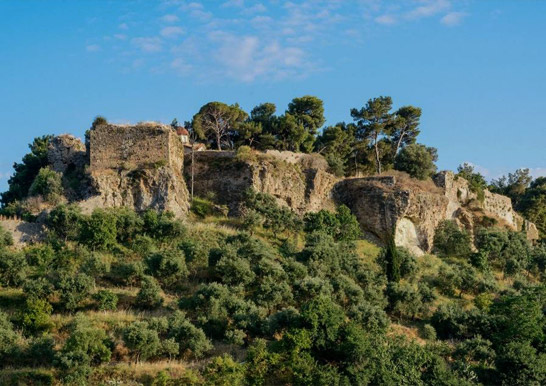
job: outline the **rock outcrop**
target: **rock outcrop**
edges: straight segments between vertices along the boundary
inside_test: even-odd
[[[475,226],[496,224],[514,231],[526,231],[529,239],[536,239],[536,232],[533,232],[533,225],[524,221],[513,209],[509,198],[486,191],[482,202],[478,199],[477,194],[471,191],[466,180],[456,177],[450,172],[441,172],[435,176],[434,182],[413,180],[402,174],[389,176],[346,179],[336,186],[336,198],[351,209],[359,221],[364,231],[372,235],[378,240],[384,242],[389,236],[394,234],[396,244],[407,248],[418,255],[431,251],[433,244],[435,230],[439,223],[447,219],[457,221],[460,226],[472,232]]]
[[[217,202],[228,206],[232,214],[238,213],[243,200],[245,191],[251,188],[257,191],[270,194],[276,198],[281,205],[287,206],[299,214],[326,209],[334,209],[335,205],[332,195],[332,189],[338,179],[327,171],[328,165],[322,156],[288,152],[271,151],[253,154],[248,159],[242,160],[237,158],[234,152],[203,151],[194,153],[194,193],[199,196],[205,197],[212,194]],[[187,154],[186,159],[186,175],[187,185],[191,186],[191,154]]]

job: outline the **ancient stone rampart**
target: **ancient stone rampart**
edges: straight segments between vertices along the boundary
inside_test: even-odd
[[[168,165],[176,169],[181,169],[183,165],[183,147],[181,142],[169,127],[161,124],[138,124],[134,126],[105,124],[97,127],[90,132],[90,170],[95,171],[111,169],[123,169],[130,170]]]

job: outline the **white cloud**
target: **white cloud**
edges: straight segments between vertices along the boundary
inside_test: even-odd
[[[158,52],[162,50],[162,42],[160,38],[156,37],[139,37],[131,39],[131,43],[140,49],[141,51],[150,53],[154,52]]]
[[[122,23],[120,24],[119,24],[118,28],[122,30],[128,30],[129,28],[127,23]]]
[[[91,52],[97,52],[101,50],[101,46],[97,44],[91,44],[86,46],[86,51]]]
[[[174,23],[178,21],[179,21],[179,17],[177,15],[171,14],[167,14],[163,16],[162,15],[161,19],[163,22],[168,23]]]
[[[467,15],[465,12],[450,12],[440,19],[441,23],[447,26],[455,26],[460,25],[462,21]]]
[[[441,12],[445,11],[449,9],[451,5],[450,1],[446,0],[420,0],[421,5],[415,8],[406,14],[409,19],[418,19],[433,16]]]
[[[123,34],[114,34],[113,37],[119,40],[125,40],[127,39],[127,35]]]
[[[161,36],[169,38],[170,37],[175,37],[184,33],[184,31],[181,27],[173,26],[170,26],[162,28],[160,32]]]
[[[184,59],[180,58],[175,58],[170,64],[170,68],[180,75],[187,75],[192,70],[193,66],[187,63]]]
[[[384,25],[392,25],[396,23],[396,17],[392,15],[385,14],[377,17],[374,19],[376,23]]]
[[[228,0],[222,4],[222,7],[235,7],[240,8],[244,6],[244,0]]]
[[[277,41],[264,41],[256,36],[247,36],[241,37],[229,34],[221,33],[215,33],[210,37],[219,43],[219,47],[215,57],[218,65],[223,67],[223,69],[229,76],[240,80],[244,82],[253,82],[256,78],[267,76],[275,79],[279,79],[296,73],[308,65],[304,59],[305,55],[303,50],[296,47],[284,46]]]

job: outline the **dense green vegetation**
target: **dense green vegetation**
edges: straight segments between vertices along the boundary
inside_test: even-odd
[[[86,216],[73,205],[59,205],[48,214],[48,240],[16,251],[5,236],[0,247],[0,384],[21,383],[109,384],[118,380],[156,384],[227,384],[234,385],[295,384],[310,385],[331,384],[542,384],[546,379],[545,329],[546,280],[546,250],[541,246],[532,247],[521,234],[495,229],[481,230],[475,235],[477,250],[471,249],[469,237],[450,221],[440,225],[434,247],[440,256],[417,257],[391,243],[378,254],[361,239],[358,224],[347,208],[308,214],[302,218],[279,206],[271,196],[248,191],[244,216],[240,220],[214,216],[197,206],[195,217],[183,224],[168,214],[150,211],[139,214],[127,209],[98,210]]]

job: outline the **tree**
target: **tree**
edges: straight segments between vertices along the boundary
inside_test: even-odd
[[[77,240],[80,231],[82,215],[80,207],[76,205],[63,205],[56,206],[47,216],[46,223],[49,231],[65,241],[70,240]]]
[[[479,201],[483,201],[484,197],[484,190],[488,187],[485,179],[479,172],[475,172],[474,169],[475,169],[473,165],[465,162],[458,167],[456,176],[464,178],[468,181],[470,190],[477,193]]]
[[[86,316],[78,314],[70,326],[70,334],[61,350],[57,353],[55,361],[56,366],[61,370],[64,381],[68,384],[86,384],[85,380],[91,371],[90,366],[95,365],[110,361],[111,353],[110,348],[111,344],[104,330],[93,326]]]
[[[13,245],[13,238],[10,232],[6,230],[2,227],[0,225],[0,249],[4,248],[4,247]]]
[[[118,296],[110,290],[101,290],[92,296],[97,303],[98,309],[102,311],[116,310],[118,301]]]
[[[546,239],[546,177],[539,177],[532,182],[522,197],[518,205],[518,208],[528,220],[536,224],[541,239]]]
[[[53,309],[50,303],[42,299],[30,298],[26,300],[25,307],[22,313],[22,325],[24,329],[32,334],[48,330],[52,325],[50,318]]]
[[[436,229],[434,237],[434,251],[444,256],[448,256],[463,257],[469,255],[471,251],[471,241],[470,236],[465,230],[460,230],[457,224],[452,220],[446,220],[441,222]]]
[[[137,295],[136,300],[136,304],[140,307],[145,308],[149,308],[153,309],[159,306],[163,303],[163,299],[161,295],[161,288],[156,279],[150,276],[143,276],[141,283],[141,287]]]
[[[247,117],[247,113],[240,109],[239,105],[235,104],[230,106],[220,102],[209,102],[203,106],[193,118],[192,122],[192,126],[200,138],[206,139],[209,143],[214,144],[219,151],[224,147],[233,148],[234,132]]]
[[[82,224],[82,228],[80,234],[80,239],[82,243],[94,249],[104,250],[116,244],[117,228],[117,222],[116,217],[113,212],[102,209],[95,209],[91,216],[83,219]]]
[[[323,101],[316,97],[307,95],[299,98],[295,98],[289,103],[286,115],[292,116],[295,120],[303,129],[303,137],[301,140],[304,150],[308,152],[311,151],[318,129],[325,123]]]
[[[334,174],[341,176],[345,174],[351,156],[355,154],[355,138],[356,126],[353,124],[346,124],[343,122],[332,126],[326,127],[318,138],[315,144],[315,148],[317,152],[324,154],[329,164],[330,168],[334,170]]]
[[[186,268],[184,253],[180,250],[170,249],[168,250],[163,250],[152,254],[146,258],[146,263],[148,267],[148,273],[155,277],[167,286],[172,286],[181,280],[187,277],[188,273],[187,266]]]
[[[351,115],[357,124],[357,129],[356,136],[357,140],[362,141],[370,140],[375,152],[375,158],[376,170],[379,175],[382,172],[381,157],[379,146],[379,142],[382,137],[390,135],[392,131],[392,125],[393,119],[390,111],[392,107],[392,101],[391,97],[385,97],[381,96],[369,100],[365,106],[360,109],[355,108],[351,109]]]
[[[59,291],[60,297],[60,302],[67,310],[72,311],[76,310],[85,299],[90,295],[91,291],[95,284],[95,282],[93,278],[87,275],[81,273],[76,275],[61,274],[55,284],[56,289]]]
[[[419,127],[421,114],[422,112],[420,108],[412,106],[403,106],[396,111],[394,115],[392,134],[392,141],[394,145],[393,152],[393,158],[396,158],[399,150],[406,145],[415,143],[416,139],[420,132]]]
[[[394,166],[396,170],[407,172],[412,177],[423,180],[433,175],[436,171],[436,166],[434,163],[437,159],[437,149],[420,144],[411,144],[404,147],[396,156]]]
[[[62,178],[61,174],[56,172],[52,170],[48,167],[45,167],[40,169],[40,170],[29,189],[29,196],[36,196],[41,195],[46,201],[55,202],[58,200],[63,191],[62,182]]]
[[[49,143],[53,137],[52,135],[47,135],[35,138],[29,146],[31,151],[22,158],[22,163],[15,163],[13,166],[15,171],[8,181],[9,186],[9,190],[1,194],[1,203],[3,207],[15,201],[24,199],[28,194],[30,188],[40,170],[48,165],[48,160],[47,156]]]
[[[509,173],[508,176],[503,176],[495,180],[493,180],[490,186],[490,190],[495,193],[503,194],[511,198],[513,206],[517,207],[522,197],[532,181],[532,177],[530,175],[530,171],[527,167],[526,169],[518,169],[513,173]]]
[[[135,360],[136,362],[140,362],[140,360],[146,360],[152,357],[158,353],[161,347],[158,332],[150,328],[148,323],[144,321],[137,321],[132,323],[123,330],[123,340],[128,349],[134,352]]]

